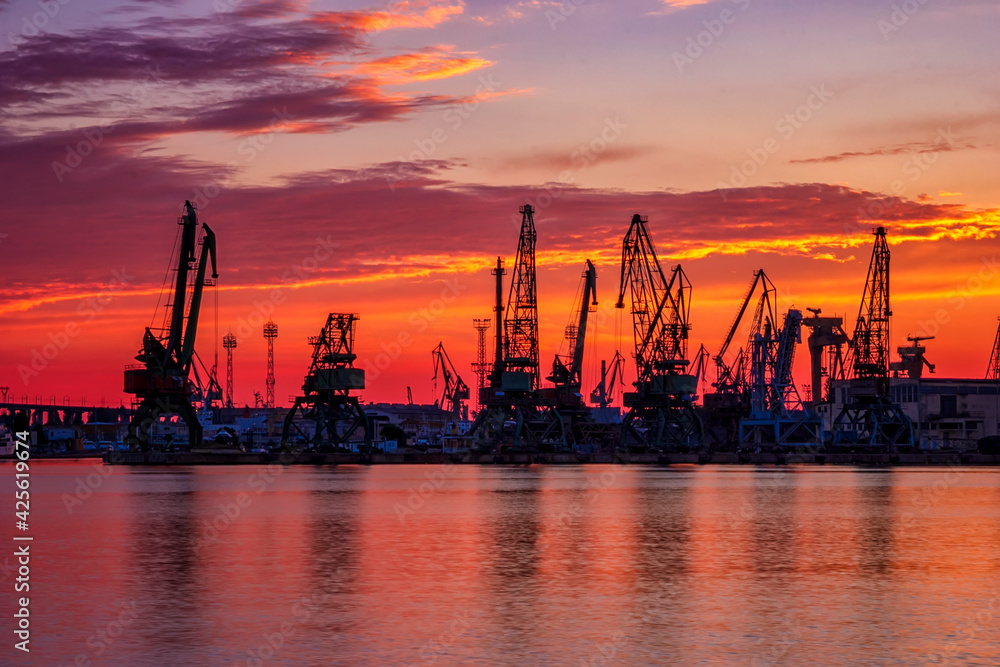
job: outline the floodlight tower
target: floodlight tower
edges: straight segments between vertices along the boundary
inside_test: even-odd
[[[223,346],[227,352],[227,374],[226,397],[226,407],[233,408],[233,394],[234,390],[233,369],[233,351],[237,346],[237,338],[230,330],[223,338]]]
[[[275,406],[274,391],[275,386],[274,369],[274,341],[278,335],[278,326],[270,320],[264,325],[263,334],[267,342],[267,363],[266,396],[265,407],[272,410]]]
[[[477,331],[478,339],[477,361],[473,366],[473,370],[477,380],[477,389],[476,396],[477,406],[481,408],[483,404],[482,393],[486,383],[486,378],[489,373],[490,368],[486,361],[485,336],[491,325],[491,319],[487,318],[483,319],[473,319],[475,331]]]

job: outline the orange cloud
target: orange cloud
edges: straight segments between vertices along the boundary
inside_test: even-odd
[[[360,263],[347,274],[321,275],[293,282],[267,282],[219,286],[220,292],[269,290],[280,288],[300,289],[425,278],[454,273],[472,274],[490,269],[493,257],[471,254],[463,256],[449,255],[413,254]],[[659,248],[662,260],[679,261],[701,260],[714,255],[741,256],[753,252],[802,257],[839,263],[854,261],[856,254],[839,257],[828,249],[866,249],[871,243],[870,237],[851,231],[841,234],[817,234],[794,238],[749,239],[730,241],[715,241],[672,239],[669,245]],[[888,239],[891,245],[944,241],[979,240],[995,237],[1000,228],[1000,211],[987,211],[960,218],[893,221]],[[538,249],[535,260],[539,267],[553,268],[582,265],[588,258],[598,266],[616,266],[620,260],[620,240],[591,238],[595,245],[587,248]],[[0,314],[26,311],[41,306],[108,295],[105,291],[94,291],[91,285],[65,285],[57,292],[51,285],[23,291],[17,297],[0,304]],[[159,288],[136,287],[114,292],[116,297],[157,295]],[[937,294],[932,290],[920,294]]]
[[[387,10],[366,13],[362,18],[362,25],[364,29],[374,31],[409,28],[432,28],[464,12],[464,2],[430,2],[423,0],[404,0],[389,6]]]
[[[477,57],[468,52],[454,53],[449,45],[426,48],[420,52],[386,57],[363,63],[355,67],[354,74],[375,78],[380,84],[396,84],[448,78],[493,65],[491,61]]]

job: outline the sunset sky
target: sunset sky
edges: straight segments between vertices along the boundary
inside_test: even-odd
[[[848,333],[858,312],[875,226],[886,225],[892,250],[893,345],[904,344],[908,335],[937,335],[926,353],[942,378],[984,375],[1000,313],[1000,78],[1000,2],[931,0],[818,2],[809,0],[438,2],[358,3],[282,0],[0,0],[0,241],[5,289],[0,294],[0,382],[15,396],[121,401],[122,374],[153,319],[185,198],[218,235],[220,286],[206,297],[197,349],[210,366],[223,334],[242,331],[235,358],[236,402],[249,404],[265,387],[265,343],[255,314],[275,303],[277,404],[299,391],[311,352],[307,344],[331,312],[360,312],[357,349],[362,368],[387,349],[397,358],[369,378],[364,400],[404,402],[409,385],[417,402],[431,402],[431,351],[441,340],[470,386],[476,341],[471,319],[492,317],[490,268],[498,255],[513,263],[522,204],[535,204],[542,364],[548,372],[577,297],[586,258],[597,266],[600,311],[584,377],[587,393],[596,381],[597,365],[620,345],[633,375],[630,314],[616,310],[621,242],[633,213],[645,214],[666,271],[680,261],[693,284],[692,346],[717,351],[756,269],[763,267],[779,289],[780,305],[846,315]],[[805,346],[799,348],[797,381],[808,383]],[[38,357],[46,344],[65,346],[42,365]]]

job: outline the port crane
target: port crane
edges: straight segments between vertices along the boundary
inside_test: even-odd
[[[173,293],[167,303],[164,322],[169,321],[169,325],[159,329],[146,327],[141,348],[135,359],[140,363],[127,366],[124,372],[124,391],[135,395],[138,402],[128,426],[127,443],[133,451],[147,451],[150,447],[151,430],[162,415],[178,414],[188,428],[190,446],[198,446],[202,443],[203,428],[195,409],[194,402],[200,402],[202,408],[210,407],[211,397],[219,393],[214,373],[208,373],[208,380],[203,382],[198,371],[195,343],[204,287],[213,285],[218,277],[215,234],[207,224],[201,224],[202,235],[199,242],[197,213],[190,201],[185,201],[183,215],[179,218],[180,242]],[[211,277],[206,276],[209,261],[212,269]]]
[[[603,415],[596,419],[584,401],[582,383],[585,344],[590,313],[597,311],[597,273],[593,263],[587,259],[578,303],[580,308],[575,309],[575,319],[568,324],[565,331],[569,354],[564,356],[556,354],[553,360],[552,371],[546,379],[554,384],[539,391],[551,422],[560,422],[571,444],[595,443],[612,444],[618,437],[618,426]]]
[[[717,380],[713,385],[719,398],[715,400],[719,408],[727,407],[739,411],[749,410],[750,394],[750,376],[751,352],[754,335],[762,330],[764,321],[777,323],[776,288],[763,269],[754,271],[754,277],[745,293],[739,309],[717,354],[714,358],[717,374]],[[759,295],[753,313],[745,345],[739,347],[732,362],[726,362],[726,356],[741,327],[744,316],[758,291]]]
[[[520,208],[522,224],[504,322],[504,363],[506,373],[518,374],[525,383],[528,392],[539,389],[540,379],[535,248],[537,237],[533,216],[533,206],[525,205]]]
[[[624,404],[629,410],[622,422],[622,444],[659,450],[701,445],[704,435],[703,425],[692,405],[691,397],[697,390],[695,377],[686,372],[689,362],[686,357],[690,325],[689,321],[691,285],[679,264],[674,267],[668,281],[661,267],[647,229],[648,218],[635,214],[623,242],[619,296],[615,307],[624,309],[626,294],[630,292],[637,378],[634,384],[636,391],[625,393]]]
[[[442,341],[432,352],[434,371],[433,379],[435,398],[435,406],[445,410],[454,420],[467,419],[467,408],[463,401],[470,399],[470,391],[468,386],[458,374],[444,347]],[[437,383],[439,375],[443,381],[442,393],[438,396]]]
[[[326,322],[318,335],[308,339],[313,351],[311,363],[302,386],[303,394],[295,397],[293,405],[284,419],[281,442],[284,449],[307,448],[332,451],[349,449],[353,443],[366,447],[371,447],[371,428],[357,396],[350,392],[365,388],[365,370],[353,367],[357,356],[354,352],[356,329],[360,316],[352,313],[330,313]]]
[[[726,337],[715,359],[717,370],[716,393],[705,401],[711,407],[716,421],[727,434],[728,444],[737,443],[741,446],[780,445],[807,442],[816,443],[821,436],[819,419],[806,412],[791,375],[796,345],[801,342],[802,312],[791,308],[781,317],[777,301],[777,289],[763,269],[756,270]],[[726,355],[748,313],[752,313],[746,328],[746,342],[738,350],[732,363],[727,363]],[[756,294],[756,305],[751,309]]]
[[[495,277],[496,342],[494,362],[489,384],[484,390],[481,409],[468,433],[479,448],[489,449],[507,445],[518,449],[533,450],[566,445],[565,429],[557,413],[542,404],[539,394],[539,354],[535,259],[536,233],[532,205],[524,205],[519,208],[522,218],[517,253],[513,267],[511,286],[505,310],[502,301],[503,292],[502,281],[506,271],[502,259],[498,257],[496,267],[492,272]]]
[[[890,252],[884,227],[877,227],[873,233],[875,240],[864,291],[853,335],[850,341],[844,367],[850,374],[849,380],[843,388],[847,393],[843,406],[833,421],[834,442],[883,447],[894,450],[898,445],[913,445],[913,431],[911,422],[898,406],[890,401],[889,324],[892,313],[890,305]]]
[[[925,366],[931,374],[935,372],[935,365],[929,362],[925,357],[926,349],[920,342],[927,340],[933,340],[934,336],[908,336],[907,340],[911,345],[897,347],[897,352],[900,357],[900,361],[890,363],[890,369],[895,377],[900,373],[904,373],[904,377],[917,379],[921,378]]]
[[[816,444],[822,441],[821,420],[813,413],[806,410],[792,377],[792,371],[796,345],[801,343],[802,313],[796,309],[788,309],[779,329],[769,316],[760,322],[760,329],[753,332],[748,380],[750,401],[749,412],[741,418],[739,425],[739,442],[741,446]]]
[[[601,378],[597,386],[592,392],[590,398],[591,402],[597,403],[599,407],[606,408],[613,402],[616,389],[624,383],[623,374],[625,358],[616,350],[609,368],[605,360],[601,360]]]
[[[596,270],[592,262],[588,258],[583,276],[582,296],[576,323],[567,325],[565,335],[569,344],[570,354],[566,356],[555,355],[551,374],[546,378],[554,384],[557,409],[574,408],[580,409],[583,405],[581,390],[585,340],[589,313],[596,311],[598,304],[596,296]]]

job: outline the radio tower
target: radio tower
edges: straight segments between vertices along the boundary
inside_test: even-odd
[[[275,386],[274,369],[274,359],[273,350],[274,340],[278,335],[278,327],[270,320],[264,325],[263,334],[268,344],[267,359],[266,398],[265,407],[272,410],[275,406],[274,390]]]
[[[235,335],[231,331],[223,337],[223,346],[227,352],[227,373],[226,396],[226,408],[233,408],[233,394],[234,390],[233,371],[233,351],[237,346],[237,340]]]
[[[473,322],[478,335],[478,347],[477,362],[471,365],[477,380],[477,388],[476,399],[478,407],[482,408],[482,391],[485,386],[485,381],[490,370],[489,366],[486,362],[485,337],[488,330],[491,324],[491,319],[474,319]]]

